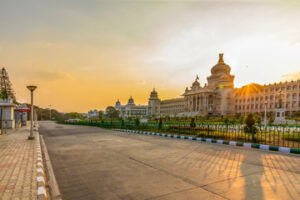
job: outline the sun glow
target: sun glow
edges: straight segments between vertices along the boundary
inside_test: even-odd
[[[264,86],[258,84],[252,83],[247,85],[246,85],[241,88],[237,89],[235,92],[236,95],[249,96],[253,94],[262,93],[262,92],[264,88]]]

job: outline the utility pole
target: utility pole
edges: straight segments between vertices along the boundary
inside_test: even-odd
[[[264,129],[266,129],[267,123],[267,107],[268,101],[265,101],[264,104],[265,104],[265,108],[264,119]]]
[[[49,105],[50,109],[50,121],[52,119],[51,116],[51,107],[52,105],[51,104]]]

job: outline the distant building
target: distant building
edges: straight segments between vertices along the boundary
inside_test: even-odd
[[[95,109],[96,110],[92,110],[88,111],[87,117],[89,118],[98,117],[99,116],[99,112]]]
[[[174,99],[162,100],[160,103],[160,113],[164,116],[168,116],[173,117],[180,116],[180,113],[184,113],[185,109],[185,99],[183,98],[172,98]]]
[[[121,117],[127,118],[130,117],[140,117],[147,116],[148,110],[148,105],[136,105],[132,97],[130,97],[127,104],[125,105],[121,105],[120,101],[118,100],[115,105],[115,109],[119,111],[120,118]]]
[[[285,116],[290,116],[300,110],[300,80],[281,83],[268,84],[268,85],[251,84],[238,88],[234,88],[234,75],[230,74],[231,68],[223,61],[223,54],[219,54],[219,59],[216,65],[211,68],[211,75],[207,77],[207,83],[203,86],[200,85],[198,75],[191,86],[186,88],[186,89],[182,95],[182,97],[164,100],[160,100],[157,92],[153,89],[148,100],[148,105],[136,107],[131,97],[126,106],[122,106],[118,100],[116,104],[116,109],[120,111],[120,115],[125,116],[130,116],[139,113],[139,115],[146,115],[152,117],[167,116],[202,116],[206,115],[223,116],[230,116],[238,113],[244,115],[250,112],[258,114],[263,114],[266,105],[267,112],[274,116],[277,108],[283,108]]]

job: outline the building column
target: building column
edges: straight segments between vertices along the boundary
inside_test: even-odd
[[[208,97],[209,96],[205,95],[205,99],[206,111],[208,111]]]

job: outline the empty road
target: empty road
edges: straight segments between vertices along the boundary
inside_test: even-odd
[[[272,199],[300,199],[300,157],[256,150],[251,150],[223,145],[202,143],[197,141],[192,141],[161,137],[119,132],[93,127],[62,125],[51,122],[40,122],[40,133],[44,138],[49,153],[56,177],[63,199],[68,200],[80,199],[122,200],[183,200],[216,199],[245,199],[249,200]]]

